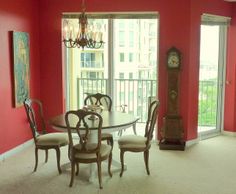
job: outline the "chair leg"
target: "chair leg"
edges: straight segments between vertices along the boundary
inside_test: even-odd
[[[80,164],[76,163],[76,176],[78,176],[79,172],[79,165]]]
[[[112,148],[113,151],[113,149],[114,141],[112,136],[111,138],[109,138],[108,142],[108,146],[109,144]]]
[[[46,148],[45,153],[45,163],[47,163],[48,159],[48,150]]]
[[[56,149],[55,147],[57,159],[57,165],[58,169],[60,175],[61,173],[60,160],[60,149],[58,146]]]
[[[101,169],[101,161],[97,161],[98,175],[99,183],[100,189],[104,188],[102,186],[102,182]]]
[[[148,175],[150,175],[149,166],[149,150],[145,150],[147,151],[144,151],[144,158],[146,169]]]
[[[120,177],[122,177],[124,169],[124,152],[121,148],[120,152],[120,156],[121,168]]]
[[[71,148],[69,143],[68,148],[68,156],[69,160],[71,160],[71,156],[70,149]]]
[[[75,162],[73,161],[71,161],[71,176],[70,185],[68,186],[72,187],[74,179],[75,169]]]
[[[135,135],[137,135],[136,126],[136,124],[134,124],[133,127],[133,131]]]
[[[112,152],[111,152],[108,159],[108,172],[110,176],[111,177],[112,177],[111,168],[112,156]]]
[[[38,163],[38,149],[39,148],[35,147],[35,163],[34,172],[36,172]]]

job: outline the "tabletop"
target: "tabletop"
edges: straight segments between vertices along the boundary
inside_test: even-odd
[[[131,114],[115,111],[103,111],[99,114],[102,116],[103,120],[102,131],[106,130],[106,129],[110,131],[115,130],[115,131],[127,128],[130,126],[134,126],[139,119]],[[62,114],[49,119],[49,123],[56,129],[65,131],[66,130],[65,115],[66,114]],[[72,120],[71,122],[72,129],[74,125],[75,127],[76,121],[77,120]],[[91,126],[92,126],[95,121],[96,123],[96,120],[90,120]]]

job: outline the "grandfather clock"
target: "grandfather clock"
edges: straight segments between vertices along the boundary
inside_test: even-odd
[[[163,119],[163,126],[161,129],[161,134],[160,132],[161,137],[159,145],[159,148],[165,150],[184,150],[185,146],[185,142],[183,141],[183,137],[184,133],[182,123],[182,118],[179,114],[179,75],[181,63],[181,54],[179,50],[174,47],[171,47],[167,52],[167,62],[168,80],[167,109],[167,113],[165,117]]]

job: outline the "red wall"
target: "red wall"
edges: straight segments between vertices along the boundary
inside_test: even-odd
[[[0,43],[1,47],[0,62],[0,128],[0,154],[17,146],[18,145],[23,143],[27,140],[31,139],[32,136],[30,130],[26,121],[26,117],[24,107],[14,108],[13,93],[13,72],[12,45],[11,40],[10,31],[21,31],[28,32],[30,37],[30,72],[31,76],[30,87],[31,96],[40,96],[39,55],[39,42],[38,35],[39,37],[38,28],[39,19],[38,8],[38,2],[31,0],[9,0],[7,1],[0,1]]]
[[[160,53],[159,66],[159,97],[161,104],[161,108],[159,116],[159,128],[163,127],[162,126],[162,120],[166,113],[167,104],[167,81],[166,58],[166,52],[170,47],[175,46],[181,51],[182,55],[181,72],[180,70],[179,77],[180,81],[179,90],[180,93],[179,98],[180,108],[179,113],[183,118],[183,122],[185,133],[185,139],[187,139],[187,122],[186,117],[187,119],[186,109],[187,105],[186,98],[186,92],[188,89],[186,84],[187,82],[187,76],[188,72],[187,71],[189,51],[190,29],[190,1],[186,0],[182,1],[173,1],[168,4],[163,0],[162,5],[159,10],[157,10],[160,14],[160,48],[159,55]]]
[[[1,124],[0,131],[0,154],[28,140],[31,136],[26,120],[24,108],[13,108],[12,77],[12,64],[11,45],[9,31],[14,30],[27,31],[30,35],[31,96],[41,98],[47,111],[45,116],[49,117],[64,111],[65,98],[64,93],[63,72],[61,40],[61,14],[64,12],[81,12],[81,1],[77,0],[9,0],[0,2],[0,43],[1,47],[0,68],[0,75],[1,79],[0,86],[0,120]],[[159,93],[158,95],[161,102],[161,106],[158,125],[162,127],[162,119],[166,112],[167,80],[166,61],[166,50],[172,46],[175,46],[181,50],[183,56],[182,67],[180,74],[180,114],[183,118],[184,127],[186,140],[196,139],[197,135],[198,71],[199,67],[200,19],[201,13],[208,13],[226,16],[230,16],[231,12],[231,4],[220,0],[155,0],[144,1],[122,0],[118,1],[106,0],[95,0],[91,1],[86,1],[86,10],[89,12],[118,12],[141,11],[157,11],[160,15],[160,21],[159,68]],[[229,37],[234,41],[229,46],[230,49],[228,59],[230,72],[227,72],[227,76],[233,85],[226,86],[226,99],[232,95],[233,108],[226,105],[226,109],[229,113],[226,110],[226,120],[225,125],[227,129],[231,130],[235,129],[236,110],[235,105],[235,56],[234,52],[236,49],[234,45],[236,31],[233,26],[230,30]]]

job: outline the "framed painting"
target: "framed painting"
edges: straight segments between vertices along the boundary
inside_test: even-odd
[[[29,97],[29,92],[30,86],[29,88],[30,76],[29,55],[29,34],[25,32],[19,32],[13,31],[13,54],[14,60],[13,58],[14,68],[14,97],[15,107],[19,107],[23,105],[24,100]]]

